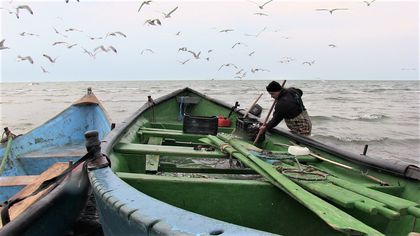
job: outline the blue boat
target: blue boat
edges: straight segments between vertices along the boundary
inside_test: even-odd
[[[42,181],[58,175],[87,153],[84,134],[90,130],[97,130],[101,140],[111,129],[111,122],[109,116],[89,87],[87,94],[75,102],[69,107],[42,125],[23,135],[16,136],[5,127],[6,136],[0,146],[0,201],[3,202],[11,198],[22,197],[32,192]],[[13,206],[10,210],[10,221],[0,229],[0,235],[62,235],[70,229],[85,205],[90,187],[86,172],[86,165],[79,165],[57,185],[38,196],[36,201],[32,200],[30,204],[20,209],[25,203],[16,204],[17,213],[13,213]]]

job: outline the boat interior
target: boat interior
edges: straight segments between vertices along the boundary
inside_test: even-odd
[[[327,235],[356,234],[361,233],[340,223],[340,218],[350,224],[374,229],[385,235],[405,235],[420,230],[420,223],[415,223],[420,216],[418,185],[416,181],[401,178],[367,168],[342,159],[313,147],[307,147],[311,152],[304,155],[292,155],[288,152],[289,146],[298,146],[299,144],[281,135],[271,134],[255,146],[250,138],[239,138],[237,119],[244,113],[234,112],[230,115],[231,126],[227,127],[218,127],[216,131],[205,124],[195,126],[189,131],[185,119],[218,116],[228,116],[231,108],[188,91],[151,105],[135,118],[114,146],[110,156],[113,171],[124,181],[136,189],[152,197],[180,208],[210,217],[240,225],[274,233],[288,235]],[[264,170],[273,174],[263,175],[258,168],[238,159],[239,155],[251,158],[256,157],[268,165]],[[287,186],[308,192],[299,197]],[[311,205],[321,206],[319,211],[311,209]],[[233,147],[232,140],[243,149]],[[303,203],[304,196],[309,196],[307,202]],[[281,175],[276,179],[269,179],[274,176]],[[335,226],[328,223],[334,221]]]

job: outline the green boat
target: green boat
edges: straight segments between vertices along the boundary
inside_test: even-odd
[[[89,176],[95,195],[101,222],[105,235],[310,235],[408,235],[420,231],[420,170],[418,166],[395,160],[391,163],[364,155],[352,154],[299,135],[277,128],[253,145],[259,123],[257,117],[218,100],[209,97],[187,87],[155,100],[151,99],[134,114],[107,135],[102,144],[102,151],[109,159],[111,166],[90,171]]]

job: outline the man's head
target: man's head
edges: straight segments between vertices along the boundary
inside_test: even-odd
[[[278,82],[274,81],[270,82],[266,87],[267,92],[268,91],[272,98],[278,98],[279,95],[282,89],[282,87]]]

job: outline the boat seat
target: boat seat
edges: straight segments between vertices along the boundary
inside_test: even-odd
[[[62,158],[64,157],[69,158],[67,157],[74,158],[81,157],[85,155],[87,151],[84,143],[78,143],[80,144],[66,145],[62,146],[59,150],[55,146],[50,148],[46,148],[22,154],[22,155],[18,156],[19,159],[28,158]]]
[[[227,154],[223,153],[219,150],[209,151],[199,150],[195,150],[191,147],[170,146],[143,144],[124,143],[120,143],[114,146],[114,150],[121,153],[130,154],[139,154],[144,155],[149,154],[169,156],[195,157],[210,158],[228,158]]]
[[[159,165],[159,160],[160,156],[159,155],[151,154],[147,154],[146,157],[146,165],[145,170],[149,172],[157,172]],[[150,137],[148,143],[148,144],[157,145],[161,145],[163,140],[163,138],[159,137]]]
[[[151,127],[154,128],[161,129],[165,129],[173,131],[181,131],[182,133],[183,128],[183,124],[178,122],[176,123],[166,123],[154,122],[150,122]],[[232,133],[234,129],[234,127],[218,127],[218,132],[228,133]],[[148,128],[146,129],[151,129],[149,128]]]
[[[24,176],[4,176],[0,177],[0,187],[23,186],[25,186],[36,180],[39,176],[37,175],[26,175]]]
[[[36,190],[44,181],[59,175],[65,171],[69,167],[69,163],[57,162],[51,166],[45,171],[41,175],[37,176],[34,180],[15,195],[12,198],[24,197],[30,194]],[[10,219],[12,220],[18,216],[28,208],[45,194],[49,192],[49,191],[52,186],[50,186],[37,194],[33,196],[29,197],[24,200],[13,205],[9,210]],[[28,177],[26,176],[20,176],[23,177]],[[1,220],[0,223],[1,225]]]
[[[171,138],[180,141],[182,141],[199,142],[199,139],[202,138],[206,137],[206,135],[192,134],[185,134],[180,130],[157,129],[156,129],[152,129],[144,128],[140,130],[136,133],[144,140],[148,137],[154,137]]]

